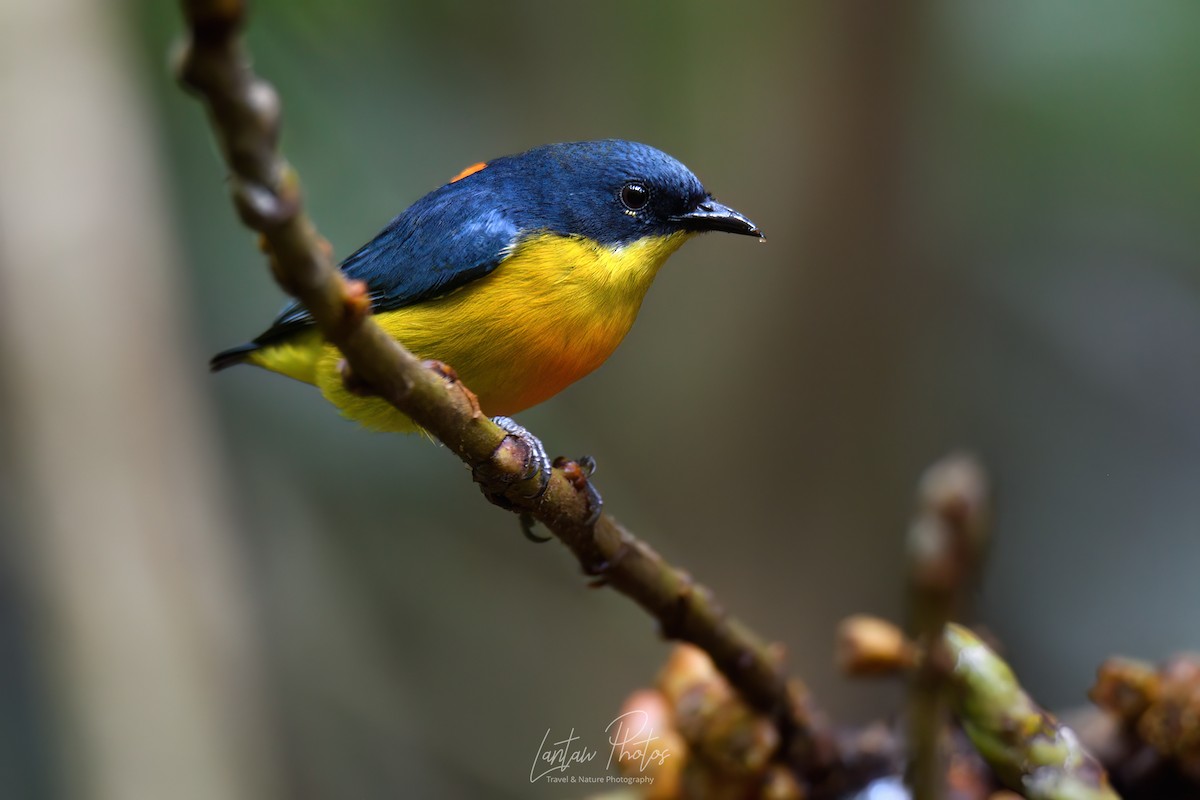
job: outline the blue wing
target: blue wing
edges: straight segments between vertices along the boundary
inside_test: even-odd
[[[446,185],[422,198],[393,220],[374,239],[350,255],[340,266],[347,277],[365,281],[375,312],[394,310],[445,294],[487,274],[500,265],[518,241],[519,228],[507,206],[486,186],[477,181],[466,180]],[[253,341],[259,346],[274,342],[312,324],[312,316],[295,301],[282,310],[269,329]]]

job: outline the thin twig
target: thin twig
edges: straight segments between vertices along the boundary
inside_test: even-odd
[[[948,678],[952,669],[943,633],[947,624],[963,614],[966,592],[975,574],[985,546],[987,526],[986,480],[978,463],[966,456],[954,454],[929,467],[920,484],[918,509],[909,531],[908,544],[909,554],[912,634],[925,655],[910,680],[909,724],[910,778],[915,800],[939,800],[944,795],[946,771],[941,752],[947,705]]]
[[[468,465],[488,498],[512,511],[530,513],[574,552],[585,572],[628,596],[658,620],[663,636],[699,645],[754,708],[770,716],[778,724],[789,761],[800,774],[817,781],[830,769],[835,757],[829,734],[807,708],[801,692],[791,690],[768,644],[716,604],[708,591],[670,565],[606,513],[589,526],[587,497],[557,468],[539,499],[528,499],[531,481],[521,478],[531,455],[523,443],[507,435],[482,413],[472,393],[443,365],[423,363],[383,332],[372,320],[360,287],[347,282],[332,261],[329,248],[303,210],[298,175],[276,151],[281,105],[273,87],[253,72],[239,33],[245,17],[245,0],[181,0],[191,36],[179,53],[178,68],[182,84],[202,97],[232,174],[232,196],[244,224],[261,233],[277,282],[309,310],[322,334],[342,352],[355,380],[403,411]]]

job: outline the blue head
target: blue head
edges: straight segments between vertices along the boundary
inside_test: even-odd
[[[762,237],[760,230],[743,215],[715,201],[692,172],[678,160],[650,146],[620,139],[547,145],[493,161],[461,181],[475,189],[489,190],[509,207],[505,209],[526,229],[542,229],[565,235],[583,236],[609,246],[626,244],[650,236],[664,236],[679,232],[723,231]]]

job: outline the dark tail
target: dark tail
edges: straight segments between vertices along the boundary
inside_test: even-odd
[[[212,357],[209,363],[210,371],[217,372],[232,366],[245,362],[250,354],[260,349],[260,345],[255,343],[247,343],[223,351]]]

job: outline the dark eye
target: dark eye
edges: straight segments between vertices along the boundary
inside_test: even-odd
[[[620,193],[620,198],[623,204],[630,210],[635,211],[642,209],[647,205],[650,197],[650,193],[646,186],[638,182],[631,182],[624,185]]]

